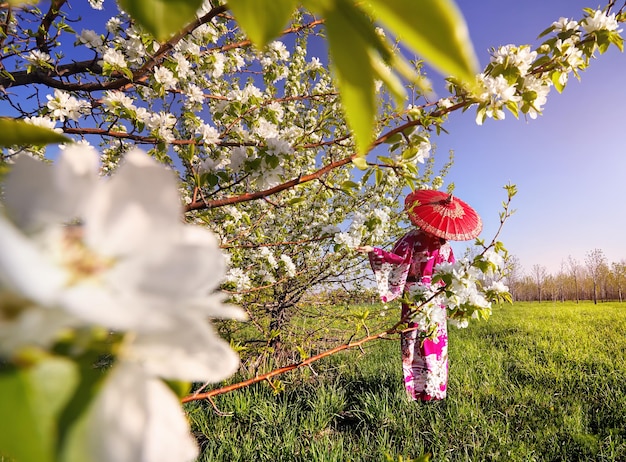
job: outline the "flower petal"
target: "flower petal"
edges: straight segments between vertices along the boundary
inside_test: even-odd
[[[189,426],[179,401],[173,392],[161,381],[148,375],[140,368],[122,361],[112,369],[94,403],[88,412],[87,429],[93,462],[156,462],[189,461],[194,460],[198,453],[197,447],[190,433]]]
[[[94,149],[86,146],[70,145],[61,153],[55,168],[27,155],[19,155],[5,182],[5,202],[10,215],[19,227],[29,232],[37,231],[48,223],[59,224],[75,218],[79,215],[81,206],[90,200],[88,193],[95,183],[97,176],[98,157]]]
[[[147,156],[144,152],[137,149],[127,153],[123,164],[108,182],[101,184],[84,216],[86,229],[85,237],[88,245],[106,255],[123,257],[143,247],[156,250],[161,243],[172,238],[179,229],[182,211],[175,174]]]
[[[236,372],[239,366],[239,358],[229,345],[216,334],[208,321],[191,317],[179,317],[176,321],[173,317],[170,327],[166,330],[138,333],[122,354],[125,359],[135,361],[140,364],[151,374],[168,379],[175,379],[187,381],[219,382]]]
[[[0,214],[0,286],[7,287],[38,304],[49,307],[55,303],[58,294],[65,282],[65,274],[48,260],[39,251],[34,242],[26,237]]]
[[[113,284],[133,286],[137,292],[165,298],[172,304],[184,304],[185,299],[207,296],[217,289],[225,274],[225,259],[218,247],[215,239],[209,231],[195,226],[179,224],[178,238],[167,242],[162,242],[158,248],[146,248],[142,251],[135,252],[132,257],[121,261],[114,267],[109,275]]]
[[[52,218],[54,221],[57,200],[53,187],[53,172],[50,166],[27,155],[18,155],[4,182],[4,201],[8,214],[15,223],[22,229],[29,231],[37,230]]]

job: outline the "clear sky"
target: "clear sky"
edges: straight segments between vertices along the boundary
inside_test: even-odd
[[[554,275],[569,255],[583,263],[587,252],[597,248],[602,250],[610,262],[626,259],[626,87],[626,56],[616,48],[603,55],[598,55],[578,81],[572,76],[562,95],[552,89],[542,115],[534,120],[516,119],[508,112],[504,121],[486,120],[482,127],[474,124],[475,111],[453,114],[445,126],[449,132],[433,138],[438,158],[446,159],[449,150],[455,151],[455,162],[447,180],[455,183],[455,194],[469,203],[483,216],[484,228],[481,236],[490,241],[498,227],[501,202],[507,198],[502,186],[509,182],[516,184],[519,191],[512,205],[517,211],[508,221],[500,238],[511,254],[516,255],[527,272],[536,264],[544,265]],[[535,47],[541,42],[537,36],[561,16],[579,20],[584,7],[599,6],[584,0],[457,0],[466,19],[481,67],[489,63],[489,48],[510,44],[529,44]],[[455,252],[462,252],[466,244],[454,244]]]

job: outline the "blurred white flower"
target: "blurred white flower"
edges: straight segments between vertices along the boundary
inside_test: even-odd
[[[176,176],[139,150],[130,151],[114,176],[106,180],[97,177],[98,157],[93,149],[80,145],[68,145],[60,154],[55,167],[24,156],[18,156],[5,182],[5,208],[0,220],[0,351],[9,356],[30,345],[49,347],[68,327],[101,326],[124,335],[115,364],[86,414],[85,435],[93,461],[114,462],[193,460],[197,452],[178,399],[160,379],[174,379],[188,381],[221,381],[238,369],[238,357],[214,331],[206,318],[212,317],[245,318],[241,310],[224,304],[222,296],[215,292],[225,273],[224,259],[213,236],[208,230],[182,223]]]

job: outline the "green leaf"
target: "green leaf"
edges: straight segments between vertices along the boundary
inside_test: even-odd
[[[368,150],[373,138],[373,131],[376,112],[375,89],[374,81],[375,76],[370,57],[371,42],[366,41],[355,26],[355,21],[349,15],[363,15],[363,13],[352,5],[340,0],[341,6],[325,12],[329,48],[332,59],[333,68],[347,122],[354,134],[358,152],[363,154]]]
[[[366,2],[372,16],[383,23],[401,40],[416,53],[425,59],[434,67],[444,74],[450,74],[470,85],[474,85],[474,77],[479,71],[478,61],[471,42],[465,21],[459,9],[452,0],[422,0],[418,1],[402,0],[370,0]]]
[[[141,25],[145,29],[154,36],[157,40],[162,41],[166,40],[196,18],[196,13],[202,5],[203,0],[118,0],[119,6]]]
[[[342,182],[341,187],[342,190],[349,192],[360,189],[360,185],[359,184],[349,180],[345,180],[347,181]]]
[[[70,139],[54,131],[18,120],[2,117],[0,117],[0,146],[5,147],[16,145],[44,145],[54,143],[59,143],[70,142]]]
[[[367,162],[365,158],[363,157],[356,157],[352,159],[352,163],[358,168],[362,170],[368,169],[367,168]]]
[[[260,49],[264,48],[271,40],[280,35],[287,24],[296,4],[296,0],[232,0],[228,4],[239,24],[253,43]]]
[[[0,454],[7,455],[20,462],[51,462],[56,460],[57,416],[68,401],[78,381],[76,366],[69,360],[57,358],[48,358],[32,366],[25,368],[6,367],[0,374],[0,408],[3,412],[0,416]]]
[[[384,174],[380,168],[376,168],[375,173],[375,183],[377,187],[382,183]]]
[[[561,94],[565,86],[560,82],[560,78],[562,74],[560,71],[554,71],[551,75],[551,80],[556,90]]]
[[[295,197],[287,201],[287,204],[291,206],[299,204],[305,201],[306,200],[305,197],[299,196],[300,197]]]

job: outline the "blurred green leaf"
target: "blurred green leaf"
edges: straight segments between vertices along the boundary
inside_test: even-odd
[[[363,157],[354,157],[356,158],[352,159],[352,163],[358,168],[362,170],[368,169],[367,168],[367,162],[365,158]]]
[[[54,143],[59,143],[70,142],[70,139],[60,134],[49,129],[30,124],[21,120],[17,120],[9,118],[0,117],[0,146],[5,147],[17,145],[44,145]]]
[[[474,81],[474,77],[478,72],[478,62],[469,35],[465,21],[459,9],[452,0],[422,0],[418,1],[402,0],[369,0],[365,3],[373,17],[385,24],[393,33],[416,53],[436,69],[445,74],[450,74],[462,80],[466,83],[472,85]]]
[[[20,462],[46,462],[55,460],[57,429],[56,421],[58,415],[69,399],[78,381],[76,366],[71,361],[58,358],[50,358],[38,362],[34,365],[26,368],[6,367],[0,374],[0,454],[8,455]]]
[[[118,0],[119,7],[126,12],[159,41],[164,41],[166,40],[196,18],[196,13],[202,5],[203,0]]]
[[[366,41],[356,24],[362,24],[355,17],[364,16],[363,12],[343,0],[339,0],[333,4],[333,9],[325,11],[329,48],[332,59],[331,64],[335,72],[335,77],[340,93],[342,103],[348,124],[353,132],[356,142],[358,153],[366,153],[372,141],[374,124],[376,112],[375,87],[374,82],[375,76],[370,57],[369,51],[372,47],[372,43]]]
[[[271,40],[280,35],[287,24],[296,4],[296,0],[232,0],[228,4],[239,24],[253,43],[260,49],[264,48]]]

